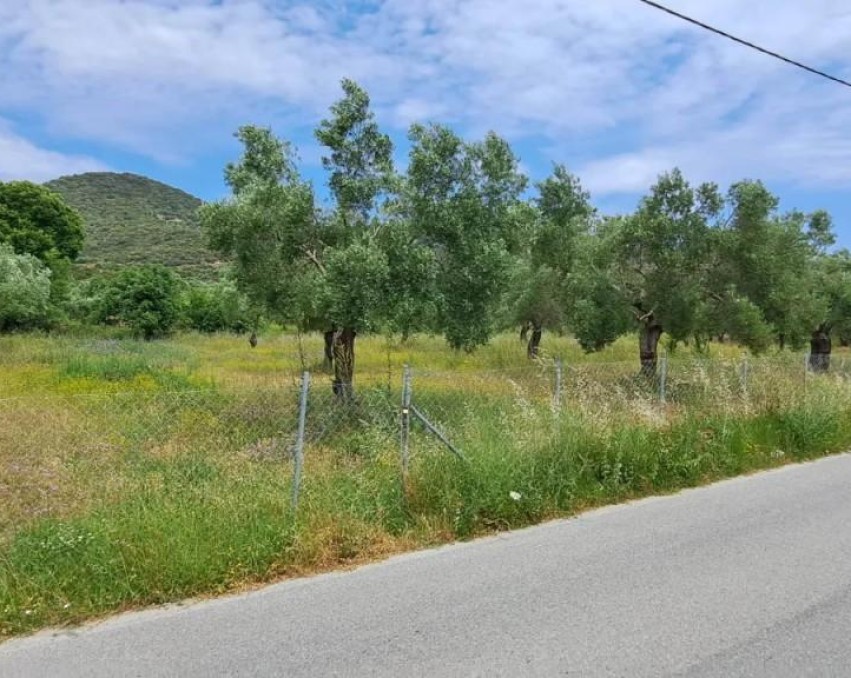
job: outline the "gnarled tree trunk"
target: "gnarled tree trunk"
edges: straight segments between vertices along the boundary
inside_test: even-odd
[[[542,337],[542,323],[533,320],[532,325],[532,333],[527,345],[527,357],[530,359],[534,359],[538,357],[539,353],[540,342]]]
[[[829,371],[831,355],[832,345],[828,327],[822,323],[816,330],[812,332],[810,343],[810,353],[809,362],[810,370],[815,373],[825,373]]]
[[[642,375],[649,378],[655,378],[656,374],[658,358],[658,346],[663,330],[662,326],[656,320],[654,315],[651,313],[640,319],[641,325],[639,335],[639,343],[641,370]]]
[[[351,399],[353,395],[353,379],[355,355],[355,344],[356,330],[349,328],[344,328],[334,333],[333,340],[333,361],[334,371],[333,392],[339,398],[345,400]]]
[[[335,329],[331,329],[324,332],[324,368],[329,371],[332,369],[334,357],[333,346],[334,341]]]
[[[521,326],[520,339],[521,343],[527,343],[528,338],[528,334],[531,327],[531,323],[527,322]]]

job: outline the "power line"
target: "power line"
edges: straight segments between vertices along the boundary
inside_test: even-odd
[[[851,88],[851,82],[839,78],[799,62],[740,38],[734,36],[724,31],[687,16],[651,0],[639,0],[640,2],[723,37],[764,54],[782,61],[816,75],[827,79],[844,86]]]

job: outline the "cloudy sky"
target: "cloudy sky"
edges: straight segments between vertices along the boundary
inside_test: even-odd
[[[557,161],[579,174],[603,210],[628,210],[661,171],[679,165],[693,181],[712,179],[724,185],[741,178],[761,178],[782,197],[784,209],[826,207],[834,213],[842,243],[851,247],[851,91],[709,34],[632,0],[63,0],[0,0],[0,180],[23,178],[41,181],[63,174],[103,169],[144,173],[209,199],[223,196],[222,166],[239,152],[230,134],[246,122],[269,125],[299,147],[306,175],[323,182],[312,130],[337,95],[340,77],[352,77],[370,90],[381,124],[398,141],[400,162],[404,163],[406,127],[413,121],[443,121],[471,139],[492,128],[511,140],[532,178],[541,179]],[[842,77],[851,78],[851,5],[845,0],[668,0],[669,6]]]

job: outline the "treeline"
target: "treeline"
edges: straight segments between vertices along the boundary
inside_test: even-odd
[[[18,254],[6,244],[0,244],[0,332],[37,330],[62,331],[81,326],[96,325],[124,327],[132,336],[148,340],[165,337],[177,330],[192,330],[211,333],[227,331],[241,333],[256,330],[259,320],[259,314],[251,308],[246,297],[237,290],[234,281],[226,278],[216,282],[208,282],[184,279],[167,267],[155,265],[126,267],[117,272],[102,274],[84,281],[63,280],[49,267],[32,255]],[[61,292],[56,291],[59,284],[63,288]]]
[[[232,259],[238,286],[271,317],[325,333],[327,358],[335,365],[335,390],[343,396],[352,392],[355,338],[360,332],[383,331],[405,336],[420,330],[444,335],[452,347],[469,351],[485,343],[501,328],[523,326],[530,356],[536,357],[544,330],[570,331],[587,351],[598,351],[626,333],[638,333],[641,369],[650,376],[655,372],[660,339],[664,332],[673,343],[688,341],[702,349],[713,339],[730,339],[758,353],[774,345],[799,349],[810,342],[814,370],[828,369],[832,337],[851,338],[851,258],[847,252],[835,253],[831,216],[824,211],[779,213],[778,200],[760,181],[743,180],[724,190],[712,183],[693,185],[676,169],[659,177],[634,213],[611,218],[597,213],[579,180],[559,165],[547,179],[530,187],[509,144],[494,133],[469,143],[443,125],[412,125],[408,135],[410,149],[406,171],[396,171],[391,139],[378,128],[366,91],[345,79],[342,96],[314,133],[324,148],[332,205],[321,206],[310,183],[300,175],[292,146],[266,129],[248,126],[236,132],[245,154],[224,170],[233,197],[201,209],[213,248]]]
[[[76,284],[67,273],[82,244],[83,230],[78,216],[46,189],[17,181],[0,188],[0,330],[39,326],[57,311],[79,321],[123,324],[149,339],[181,326],[204,330],[254,328],[259,317],[325,334],[326,358],[334,369],[334,390],[343,397],[352,393],[356,336],[369,331],[405,337],[418,331],[444,335],[452,348],[471,351],[505,328],[522,328],[529,357],[537,356],[546,331],[571,332],[588,352],[600,350],[625,334],[637,334],[640,365],[645,374],[654,375],[661,336],[703,349],[713,340],[731,340],[759,353],[773,346],[800,349],[809,343],[814,370],[827,370],[833,341],[851,339],[851,254],[837,251],[829,213],[778,212],[778,199],[758,180],[742,180],[723,190],[713,183],[693,185],[676,169],[660,176],[633,213],[613,217],[600,214],[577,178],[560,165],[542,182],[530,186],[508,142],[493,133],[470,143],[442,125],[413,125],[409,132],[410,152],[404,172],[394,167],[393,143],[378,127],[366,92],[353,81],[343,80],[343,95],[316,129],[330,188],[330,204],[323,204],[297,166],[294,148],[267,129],[247,125],[236,133],[244,148],[242,158],[224,168],[231,198],[202,207],[200,215],[212,249],[231,262],[229,277],[214,286],[188,282],[159,267],[140,267]]]

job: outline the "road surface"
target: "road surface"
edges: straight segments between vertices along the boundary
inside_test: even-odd
[[[279,676],[283,677],[526,676],[771,676],[851,676],[851,456],[841,456],[662,498],[651,499],[484,540],[401,557],[350,572],[292,581],[240,596],[127,615],[82,630],[45,634],[0,645],[0,676],[19,678],[53,676],[117,677],[122,676]]]

